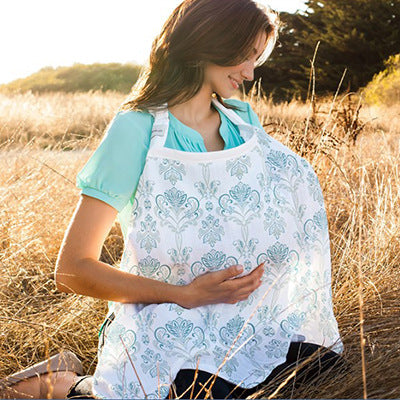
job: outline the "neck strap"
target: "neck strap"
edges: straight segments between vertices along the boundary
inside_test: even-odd
[[[156,109],[148,110],[154,117],[154,121],[152,129],[150,148],[156,148],[164,147],[167,136],[169,125],[169,116],[167,103],[166,103]],[[212,98],[213,105],[218,109],[239,128],[240,133],[244,140],[247,142],[252,135],[253,126],[247,123],[237,114],[232,110],[227,108],[220,103],[216,98]]]

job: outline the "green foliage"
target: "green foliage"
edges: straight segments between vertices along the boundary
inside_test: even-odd
[[[382,71],[375,75],[371,82],[366,87],[363,93],[365,98],[368,103],[378,105],[383,104],[389,106],[400,103],[400,54],[392,56],[385,62],[386,68]]]
[[[367,84],[377,72],[383,69],[385,60],[391,55],[398,53],[400,40],[400,0],[309,0],[305,3],[308,7],[304,13],[293,14],[281,13],[281,19],[283,23],[277,49],[273,52],[271,60],[258,71],[258,77],[262,77],[263,87],[267,93],[275,92],[277,98],[289,98],[296,94],[306,98],[309,82],[310,64],[316,45],[320,42],[315,65],[316,79],[316,89],[318,94],[327,94],[335,91],[345,69],[348,69],[342,89],[355,91]]]
[[[96,63],[91,65],[75,64],[70,67],[59,67],[55,69],[51,67],[46,67],[35,73],[25,78],[16,80],[8,84],[0,85],[0,91],[5,92],[22,92],[31,91],[34,93],[38,93],[58,91],[67,92],[84,92],[92,90],[100,90],[104,91],[111,90],[124,93],[128,93],[138,77],[140,72],[141,67],[137,65],[113,63],[105,64]]]
[[[276,99],[284,99],[289,100],[294,97],[298,97],[302,94],[297,87],[298,82],[308,82],[309,68],[304,69],[303,63],[307,61],[309,57],[308,50],[304,48],[304,43],[299,40],[299,18],[297,14],[292,14],[283,12],[280,13],[281,25],[277,44],[274,50],[266,64],[255,70],[255,80],[261,79],[261,83],[262,87],[269,97],[271,95]]]

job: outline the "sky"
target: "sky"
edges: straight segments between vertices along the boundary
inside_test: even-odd
[[[0,84],[27,76],[46,66],[68,66],[76,63],[89,64],[97,62],[102,63],[116,62],[123,63],[131,62],[141,64],[147,59],[153,39],[159,32],[164,22],[172,11],[183,0],[4,0],[0,4]],[[294,12],[298,9],[304,9],[304,0],[258,0],[278,11]]]

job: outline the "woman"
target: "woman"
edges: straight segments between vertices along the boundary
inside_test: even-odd
[[[247,395],[269,381],[279,372],[325,346],[341,352],[341,344],[331,306],[329,245],[326,217],[318,181],[309,164],[266,134],[249,104],[229,99],[245,80],[252,81],[255,66],[263,63],[273,48],[277,33],[276,15],[251,0],[185,0],[174,11],[153,43],[149,65],[121,110],[112,121],[102,142],[78,176],[82,195],[61,247],[56,272],[57,287],[62,291],[82,294],[111,301],[108,315],[101,331],[98,363],[94,376],[81,379],[70,391],[69,396],[112,398],[166,398],[173,388],[180,394],[201,390],[202,384],[213,385],[211,395],[215,398]],[[119,270],[99,261],[101,248],[117,214],[124,234],[125,247]],[[326,359],[337,359],[335,351],[327,351]],[[195,377],[197,386],[190,386]]]

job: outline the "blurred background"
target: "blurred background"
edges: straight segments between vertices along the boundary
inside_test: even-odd
[[[56,68],[62,66],[70,66],[74,64],[115,63],[140,65],[144,63],[150,51],[151,43],[174,8],[180,4],[181,0],[165,0],[135,1],[129,0],[101,1],[87,0],[83,2],[76,0],[67,1],[41,0],[33,2],[26,0],[16,0],[12,2],[0,2],[0,13],[3,17],[0,29],[2,61],[0,67],[0,84],[7,83],[19,78],[23,78],[45,67]],[[269,4],[273,9],[294,12],[298,9],[304,9],[304,2],[300,0],[291,0],[283,2],[272,0]]]
[[[113,1],[75,0],[68,1],[40,0],[33,2],[25,0],[0,3],[1,24],[0,29],[2,60],[0,64],[0,90],[25,91],[30,90],[34,92],[59,91],[115,90],[127,93],[137,78],[141,67],[147,59],[152,41],[173,9],[179,4],[180,0],[155,0],[147,1],[117,0]],[[294,97],[304,99],[308,93],[311,61],[317,48],[315,61],[316,93],[324,95],[335,91],[344,73],[341,90],[356,91],[367,86],[374,76],[382,71],[391,72],[399,67],[400,37],[400,0],[307,0],[271,0],[266,4],[280,13],[282,23],[278,44],[269,61],[256,71],[256,79],[261,79],[261,88],[276,100],[289,100]],[[396,88],[383,96],[398,101],[399,83],[391,76]],[[375,99],[379,94],[369,93],[370,101]],[[252,84],[248,83],[245,89],[249,90]]]

